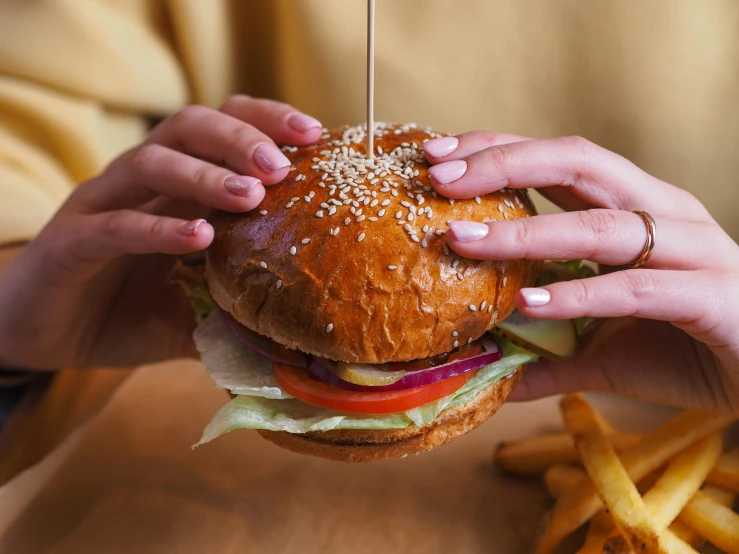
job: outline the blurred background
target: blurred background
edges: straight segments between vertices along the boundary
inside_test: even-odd
[[[739,4],[734,0],[653,0],[649,2],[590,0],[378,0],[376,51],[376,118],[388,121],[412,121],[449,133],[487,129],[540,137],[578,134],[625,156],[645,170],[698,196],[734,239],[739,239],[739,219],[734,214],[739,201],[739,154]],[[6,0],[0,4],[0,198],[0,243],[27,240],[40,228],[75,184],[99,172],[113,157],[142,139],[150,123],[194,101],[216,107],[231,93],[240,92],[286,101],[322,120],[328,126],[365,121],[365,0]]]

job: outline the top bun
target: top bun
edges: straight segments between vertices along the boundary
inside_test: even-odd
[[[437,195],[430,184],[427,164],[421,144],[442,135],[412,125],[376,124],[374,161],[366,158],[364,126],[325,131],[317,145],[283,148],[293,167],[283,183],[270,187],[259,209],[242,215],[215,210],[210,219],[216,235],[207,253],[207,282],[215,302],[244,326],[287,347],[332,360],[375,364],[424,358],[443,353],[482,335],[513,311],[515,292],[534,281],[539,264],[525,260],[492,262],[463,259],[445,245],[449,220],[493,221],[531,216],[536,213],[525,190],[505,189],[476,199],[453,201]]]

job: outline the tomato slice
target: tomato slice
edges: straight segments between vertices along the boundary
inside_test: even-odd
[[[304,370],[273,363],[274,375],[281,388],[294,397],[310,405],[344,412],[362,414],[384,414],[401,412],[427,404],[448,396],[458,390],[478,372],[472,371],[428,385],[407,390],[384,392],[352,392],[339,389],[315,380]]]

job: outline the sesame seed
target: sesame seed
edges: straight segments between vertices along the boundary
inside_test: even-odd
[[[428,245],[428,243],[426,239],[425,238],[421,240],[421,244],[423,248],[426,248]]]
[[[400,211],[396,212],[395,217],[397,219],[399,219],[403,216],[402,211],[398,210]]]
[[[405,224],[404,227],[405,230],[409,232],[413,231],[413,227],[409,224]]]
[[[276,284],[276,288],[279,289],[281,289],[283,285],[283,281],[282,280],[278,280]]]
[[[315,214],[316,217],[321,218],[325,215],[324,214],[322,210],[318,210]]]
[[[376,199],[375,199],[370,203],[370,207],[374,207],[380,202]]]
[[[393,271],[397,269],[397,266],[395,265],[389,265],[388,264],[387,269]]]
[[[307,196],[306,197],[305,195],[304,200],[306,203],[310,203],[311,199],[311,197]]]
[[[371,217],[373,216],[366,218],[370,221],[378,221],[378,218],[376,217]]]
[[[329,333],[333,330],[333,323],[329,323],[326,327],[326,332]]]
[[[473,340],[472,337],[468,337],[467,343],[468,345],[472,343]]]
[[[360,242],[365,239],[366,233],[362,232],[362,234],[361,232],[357,238],[357,241]]]
[[[459,265],[460,261],[459,259],[455,258],[452,262],[452,268],[456,268]]]
[[[453,331],[452,334],[452,336],[456,337],[458,336],[458,332],[457,331]]]
[[[414,242],[419,243],[420,241],[420,240],[417,235],[413,234],[412,236],[411,234],[411,238]]]
[[[333,206],[329,208],[328,213],[329,217],[331,215],[334,215],[336,212],[336,207]]]
[[[392,196],[397,197],[398,195],[398,194],[397,190],[393,189],[389,192],[391,192]]]
[[[267,210],[262,210],[261,209],[260,214],[263,216],[267,215]]]
[[[267,266],[266,262],[262,261],[260,261],[259,265],[262,269],[266,269],[267,267]]]
[[[449,250],[447,246],[448,245],[443,245],[442,248],[444,255],[448,256],[449,254]]]
[[[407,220],[409,221],[413,221],[414,219],[414,215],[411,213],[410,212],[407,216]]]
[[[456,348],[459,346],[459,341],[457,340],[456,339],[453,343],[453,347]]]
[[[291,255],[295,255],[297,251],[297,250],[296,246],[292,246],[290,249],[290,253]]]
[[[328,209],[330,208],[329,204],[322,202],[320,205],[321,208]]]
[[[428,232],[429,228],[429,226],[428,225],[424,225],[422,229],[423,232],[426,233]]]
[[[481,204],[481,200],[479,196],[475,196],[474,198],[476,203],[479,205]]]
[[[306,244],[307,244],[312,241],[311,240],[310,238],[306,238],[302,239],[301,243],[305,245]]]
[[[346,219],[345,217],[344,223],[345,225],[349,225],[351,221],[351,218],[347,217]]]
[[[480,309],[481,311],[485,309],[486,307],[486,301],[483,301],[480,306]]]
[[[503,211],[504,213],[504,209],[502,205],[498,204],[497,207],[498,211],[502,213]]]
[[[361,215],[356,218],[357,223],[363,221],[366,217],[365,215]]]
[[[378,216],[381,217],[385,215],[386,211],[385,209],[381,209],[378,213]]]
[[[504,288],[507,284],[507,276],[504,276],[502,281],[502,285]]]
[[[446,232],[446,231],[442,229],[439,229],[435,231],[435,235],[437,236],[441,236],[445,234]]]
[[[477,311],[477,307],[473,304],[470,304],[469,306],[469,310],[475,312],[473,311]]]
[[[459,273],[456,273],[456,276],[461,282],[464,278],[463,274]]]
[[[285,209],[287,209],[291,208],[294,204],[294,202],[290,201],[292,202],[287,203],[285,207],[287,208]]]
[[[387,199],[383,201],[381,205],[384,207],[385,206],[387,206],[392,202],[388,199]]]
[[[454,201],[455,203],[454,199],[449,198],[448,201],[450,205],[454,205]]]

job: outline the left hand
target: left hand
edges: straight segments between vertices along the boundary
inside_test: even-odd
[[[561,260],[586,259],[601,264],[601,276],[521,290],[516,299],[518,309],[530,317],[555,319],[583,317],[611,318],[584,340],[577,357],[555,361],[540,361],[528,368],[512,398],[527,399],[580,390],[612,390],[638,398],[685,407],[739,411],[739,246],[723,231],[697,199],[685,191],[649,175],[625,159],[578,137],[541,140],[483,132],[431,140],[424,145],[436,191],[450,198],[469,198],[501,189],[533,187],[567,212],[491,223],[451,222],[448,245],[459,254],[474,259],[504,260],[509,259]],[[634,210],[648,211],[656,220],[656,246],[649,262],[640,269],[618,269],[639,258],[647,238],[645,222]]]

